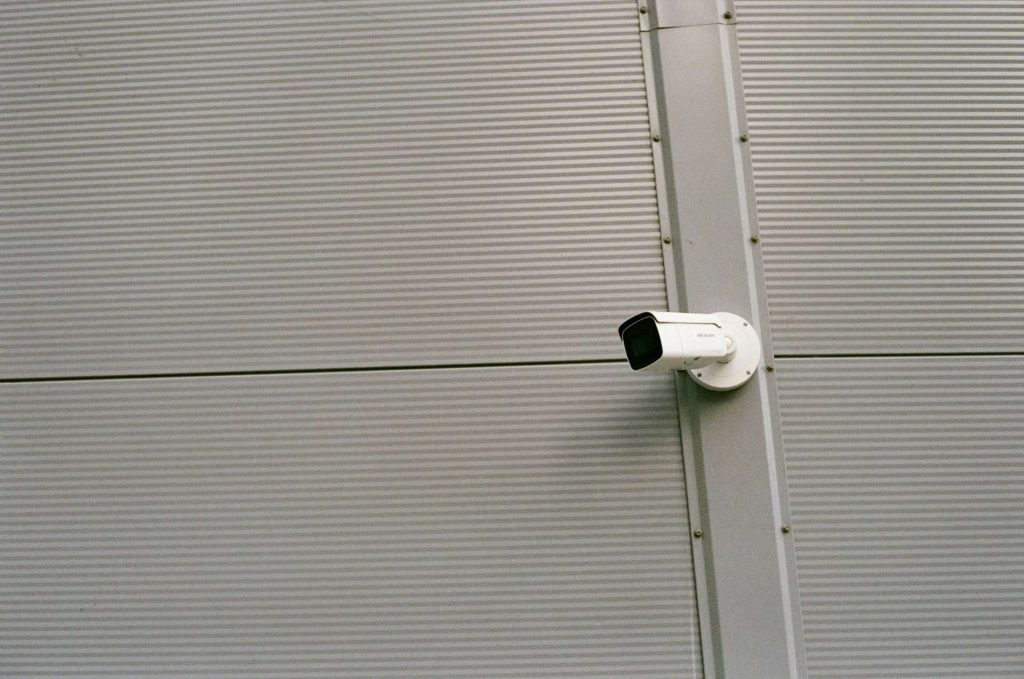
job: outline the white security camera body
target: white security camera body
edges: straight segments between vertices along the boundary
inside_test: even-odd
[[[633,316],[619,327],[619,335],[625,347],[630,366],[635,370],[686,370],[701,386],[718,391],[734,390],[750,379],[760,364],[761,348],[757,334],[747,321],[734,314],[723,312],[700,314],[648,311]]]

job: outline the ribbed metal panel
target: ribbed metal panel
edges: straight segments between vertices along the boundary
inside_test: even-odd
[[[665,307],[666,300],[635,0],[330,2],[247,0],[243,2],[3,2],[0,7],[0,369],[4,377],[462,363],[484,361],[619,357],[614,325],[635,309]]]
[[[1024,417],[1024,357],[980,358],[860,359],[796,359],[777,362],[790,502],[793,514],[798,576],[808,663],[812,677],[1024,677]]]
[[[1024,200],[1024,7],[1019,0],[904,0],[736,0],[740,48],[764,258],[776,350],[781,353],[854,353],[879,350],[928,352],[1018,350],[1024,340]]]
[[[700,676],[700,657],[674,387],[669,376],[641,377],[616,364],[599,366],[412,371],[303,375],[27,383],[0,385],[0,674],[7,676],[186,675],[256,677]]]

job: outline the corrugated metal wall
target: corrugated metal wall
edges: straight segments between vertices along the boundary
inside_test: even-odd
[[[1019,0],[910,0],[896,3],[856,0],[738,0],[740,47],[774,340],[779,353],[968,352],[1019,351],[1024,333],[1024,275],[1019,264],[1024,252],[1024,147],[1024,7]]]
[[[675,394],[670,376],[639,379],[618,364],[598,366],[528,367],[6,384],[0,406],[4,446],[0,476],[0,532],[3,536],[0,599],[0,674],[7,676],[186,675],[256,677],[700,676]]]
[[[1024,671],[1024,416],[1024,358],[962,358],[953,370],[944,357],[908,359],[791,359],[779,368],[780,398],[808,663],[815,677],[1020,677]]]
[[[1024,341],[1024,122],[1024,6],[1018,1],[918,0],[896,3],[853,0],[737,0],[738,27],[764,261],[775,346],[787,469],[808,664],[812,677],[987,677],[1024,675],[1024,544],[1021,430],[1024,408],[1020,354]]]
[[[700,651],[674,389],[667,377],[637,379],[622,362],[614,327],[635,310],[667,305],[636,7],[632,0],[561,2],[15,2],[3,0],[0,11],[0,675],[409,676],[701,676]]]
[[[378,366],[620,357],[614,328],[628,310],[664,306],[665,290],[636,9],[630,0],[568,2],[321,2],[28,2],[0,4],[3,124],[0,128],[0,246],[4,267],[0,311],[0,370],[5,377]]]

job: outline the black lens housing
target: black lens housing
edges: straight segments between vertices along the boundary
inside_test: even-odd
[[[653,364],[663,356],[663,349],[658,328],[658,324],[654,317],[648,314],[643,314],[637,317],[631,318],[620,327],[619,333],[624,345],[630,367],[634,370],[640,370]]]

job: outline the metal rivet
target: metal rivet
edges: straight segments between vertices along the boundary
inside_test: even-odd
[[[760,242],[759,236],[755,235],[754,235],[750,237],[750,241],[752,244],[756,244]]]
[[[767,372],[772,373],[770,372],[774,372],[775,368],[773,364],[767,364],[765,368]]]
[[[647,7],[645,6],[640,6],[639,9],[639,13],[642,14],[646,14],[647,12]]]
[[[729,11],[726,11],[723,15],[724,19],[727,20],[731,20],[733,17],[733,12]]]
[[[751,371],[747,370],[749,371],[746,371],[746,375],[750,376],[751,375]]]
[[[702,375],[703,374],[699,372],[697,373],[696,374],[697,377],[701,377]]]
[[[661,137],[658,135],[653,135],[652,137],[652,141],[656,143],[661,141]]]
[[[672,239],[671,236],[664,236],[662,240],[664,244],[668,245],[672,243]]]
[[[749,141],[749,137],[747,134],[743,134],[739,136],[739,141],[744,143]]]
[[[781,529],[782,533],[787,534],[789,534],[792,530],[792,528],[790,524],[782,524]]]
[[[693,531],[693,536],[698,539],[702,537],[703,533],[702,531],[698,529]]]

